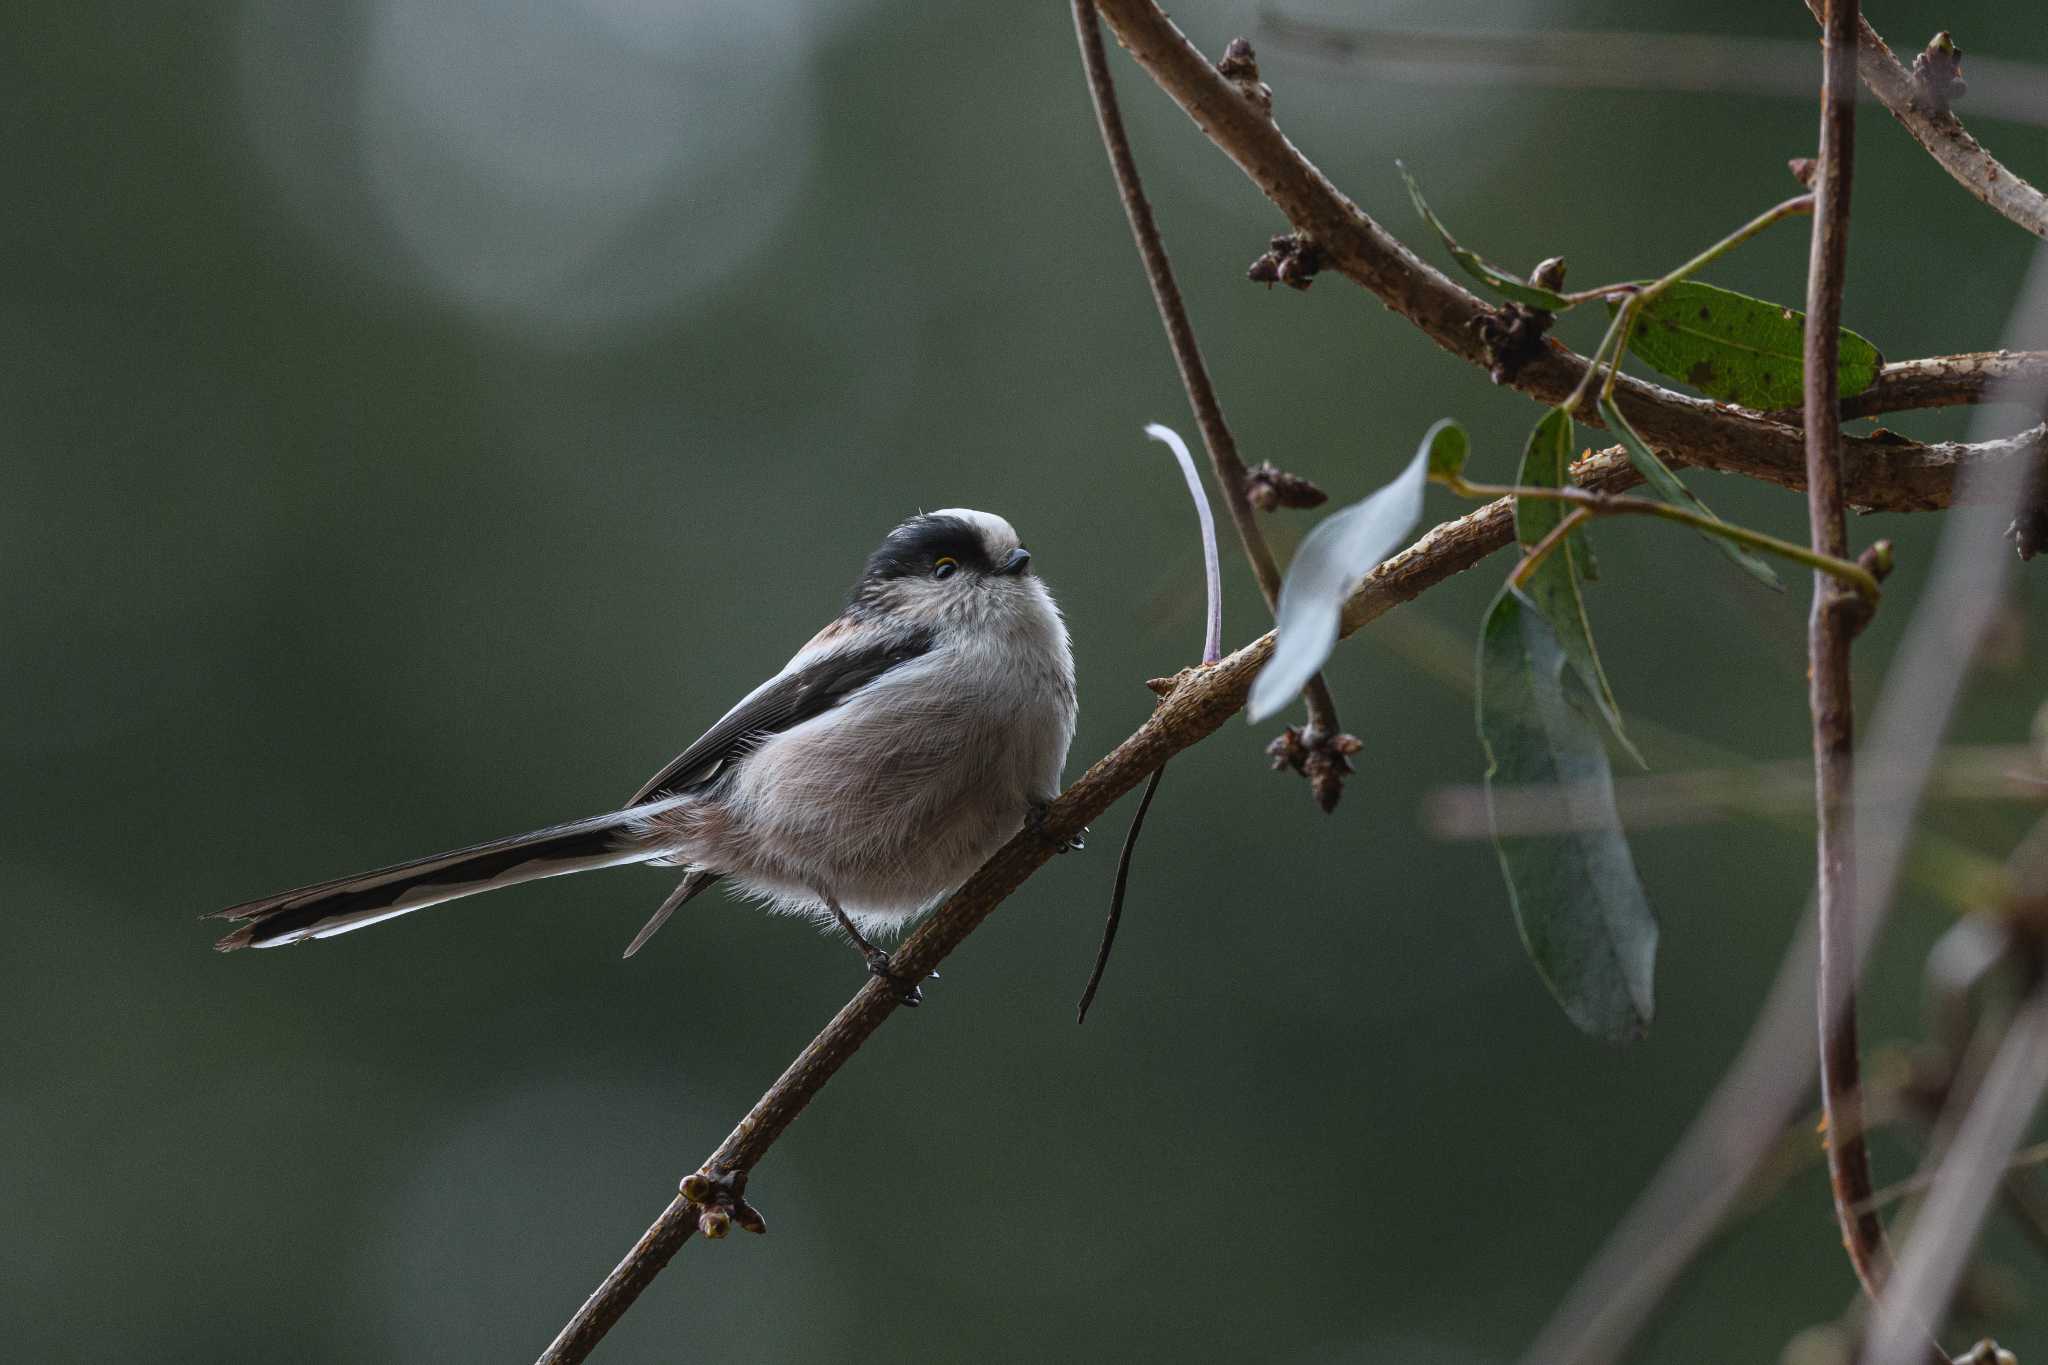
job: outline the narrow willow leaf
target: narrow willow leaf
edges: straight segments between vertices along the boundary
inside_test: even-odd
[[[1397,161],[1396,165],[1405,181],[1414,206],[1424,221],[1439,237],[1456,262],[1468,273],[1504,297],[1543,310],[1559,312],[1574,306],[1560,293],[1527,283],[1508,272],[1489,263],[1457,242],[1426,203],[1416,181],[1402,162]]]
[[[1631,464],[1666,502],[1721,520],[1691,491],[1634,430],[1611,399],[1603,397],[1598,404],[1602,418],[1628,451]],[[1719,535],[1700,530],[1701,535],[1743,570],[1774,591],[1783,591],[1783,584],[1770,564],[1749,548]]]
[[[1628,342],[1629,351],[1661,374],[1690,385],[1715,398],[1762,410],[1796,407],[1802,401],[1804,313],[1790,308],[1692,280],[1675,283],[1640,309]],[[1840,337],[1838,380],[1840,395],[1847,398],[1873,385],[1884,360],[1874,344],[1844,327]]]
[[[1581,535],[1575,532],[1545,558],[1523,586],[1529,600],[1548,620],[1619,742],[1640,765],[1644,761],[1624,732],[1620,711],[1599,659],[1581,589],[1585,548]],[[1574,425],[1564,408],[1553,408],[1539,422],[1526,445],[1516,482],[1531,487],[1563,487],[1567,482],[1574,441]],[[1525,552],[1537,543],[1572,510],[1566,503],[1530,498],[1515,500],[1516,538]]]
[[[1390,554],[1420,519],[1428,470],[1440,447],[1448,459],[1453,443],[1464,445],[1464,432],[1453,423],[1440,422],[1425,435],[1414,457],[1395,479],[1363,500],[1324,519],[1302,542],[1285,575],[1276,609],[1276,640],[1273,652],[1253,683],[1248,704],[1249,720],[1261,721],[1285,707],[1325,663],[1337,639],[1342,605],[1362,578]]]
[[[1658,930],[1620,828],[1606,753],[1587,692],[1542,611],[1512,588],[1501,590],[1482,627],[1478,658],[1478,726],[1489,764],[1486,780],[1489,799],[1497,786],[1543,785],[1554,788],[1570,810],[1572,831],[1562,835],[1494,837],[1524,947],[1548,987],[1573,1022],[1589,1034],[1616,1041],[1640,1038],[1652,1018],[1654,965]]]

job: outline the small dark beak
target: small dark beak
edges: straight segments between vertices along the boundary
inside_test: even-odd
[[[995,572],[1001,576],[1017,576],[1027,572],[1031,559],[1030,551],[1020,547],[1012,552],[1008,558]]]

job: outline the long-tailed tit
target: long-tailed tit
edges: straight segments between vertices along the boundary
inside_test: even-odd
[[[329,937],[432,905],[541,878],[637,862],[681,867],[686,875],[626,951],[629,957],[683,903],[719,878],[776,910],[838,924],[878,975],[888,976],[888,956],[863,934],[897,929],[944,897],[1056,796],[1077,713],[1070,644],[1060,614],[1009,522],[985,512],[951,509],[912,518],[893,530],[868,560],[843,612],[616,811],[237,905],[214,916],[238,923],[218,948],[265,947]]]

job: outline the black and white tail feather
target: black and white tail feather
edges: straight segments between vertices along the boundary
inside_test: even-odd
[[[666,851],[631,834],[650,818],[688,798],[675,797],[300,888],[218,911],[213,917],[238,923],[216,946],[223,951],[246,947],[269,947],[331,937],[427,907],[505,887],[576,872],[651,861]]]

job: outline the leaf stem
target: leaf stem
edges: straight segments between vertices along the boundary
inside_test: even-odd
[[[1664,502],[1632,496],[1590,492],[1581,488],[1483,484],[1441,477],[1436,480],[1458,496],[1488,500],[1507,497],[1565,502],[1585,510],[1589,516],[1634,514],[1659,517],[1797,562],[1853,586],[1866,600],[1875,603],[1882,594],[1877,577],[1862,566],[1844,558],[1818,553],[1808,547]]]
[[[1625,303],[1617,312],[1587,365],[1578,383],[1566,400],[1559,405],[1569,414],[1576,415],[1579,406],[1584,402],[1600,372],[1603,360],[1608,354],[1610,343],[1617,340],[1625,319],[1631,318],[1631,310]],[[1619,354],[1617,350],[1610,367],[1608,383],[1611,387],[1618,370]]]
[[[1529,549],[1507,579],[1510,586],[1519,589],[1525,586],[1536,570],[1572,531],[1595,515],[1591,507],[1580,505],[1569,512]]]
[[[1804,193],[1776,205],[1650,284],[1617,283],[1567,295],[1568,301],[1574,305],[1623,294],[1652,298],[1706,266],[1777,222],[1789,217],[1811,214],[1814,208],[1813,194]]]

